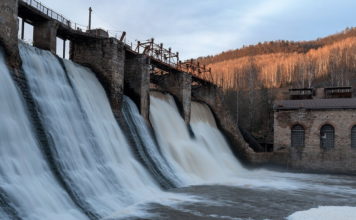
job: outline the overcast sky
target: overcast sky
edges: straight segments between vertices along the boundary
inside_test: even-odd
[[[162,42],[167,47],[172,47],[172,51],[179,51],[182,59],[216,54],[226,50],[239,48],[244,45],[255,44],[259,42],[274,40],[311,40],[341,31],[347,27],[356,26],[356,0],[350,0],[225,0],[55,0],[41,0],[41,2],[73,21],[84,25],[88,25],[88,9],[90,5],[93,9],[92,28],[101,27],[105,29],[116,31],[126,31],[129,40],[144,40],[154,37],[156,42]]]

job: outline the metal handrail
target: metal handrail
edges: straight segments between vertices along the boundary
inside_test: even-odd
[[[209,72],[211,77],[211,69],[206,69],[206,66],[201,66],[197,63],[193,62],[193,60],[186,62],[182,63],[179,59],[179,53],[172,53],[171,48],[167,49],[163,48],[163,44],[156,44],[153,38],[145,42],[141,42],[136,40],[136,48],[131,41],[129,43],[126,37],[126,32],[116,31],[112,31],[108,30],[107,32],[110,37],[113,37],[118,39],[126,44],[138,54],[145,54],[151,58],[158,60],[172,67],[189,73],[195,75],[199,75],[202,73]],[[88,27],[77,23],[74,23],[67,19],[62,15],[45,6],[40,2],[36,0],[19,0],[39,11],[45,15],[57,21],[71,29],[77,31],[88,32]],[[96,35],[94,31],[90,35]],[[122,37],[118,38],[119,34]]]
[[[87,26],[81,25],[77,23],[72,22],[68,19],[67,19],[62,15],[45,6],[40,2],[36,0],[19,0],[21,1],[32,7],[37,10],[49,17],[74,30],[84,31],[84,32],[88,29]]]
[[[42,4],[42,3],[35,0],[19,0],[29,5],[46,15],[53,19],[54,19],[65,25],[70,26],[70,21],[60,14],[59,14],[51,9],[50,9]]]

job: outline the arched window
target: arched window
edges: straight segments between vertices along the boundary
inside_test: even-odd
[[[321,148],[327,149],[334,148],[335,136],[335,131],[333,126],[327,124],[322,127],[320,131],[320,142]]]
[[[298,125],[294,125],[291,129],[291,146],[294,147],[304,147],[305,139],[305,131],[302,125],[296,124]]]
[[[351,147],[355,149],[356,149],[356,125],[352,127],[351,132]]]

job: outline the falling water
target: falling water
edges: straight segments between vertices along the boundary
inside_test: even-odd
[[[31,125],[22,99],[10,76],[10,74],[5,64],[3,54],[0,53],[0,119],[0,186],[7,195],[13,204],[21,218],[26,219],[87,219],[84,215],[80,213],[67,194],[60,186],[51,173],[49,167],[40,150]]]
[[[112,193],[111,197],[120,198],[120,202],[115,200],[107,201],[99,200],[100,206],[105,207],[108,211],[100,214],[115,218],[120,217],[124,217],[127,215],[145,215],[148,213],[138,211],[136,208],[143,208],[138,205],[144,205],[148,202],[160,203],[166,206],[174,206],[178,203],[190,201],[195,201],[195,197],[186,196],[163,192],[157,183],[143,166],[136,160],[130,147],[123,133],[116,120],[107,97],[104,89],[92,71],[70,61],[64,60],[65,69],[69,76],[70,81],[81,106],[83,107],[83,114],[92,129],[94,142],[95,141],[102,151],[99,152],[102,157],[102,162],[96,166],[105,167],[112,173],[104,173],[106,176],[111,174],[113,178],[109,181],[116,180],[121,189],[115,189],[118,191]],[[100,155],[92,154],[91,157],[97,157]],[[99,188],[95,190],[105,190],[105,188]],[[113,181],[108,184],[115,184]],[[175,175],[171,174],[172,178]],[[104,199],[111,199],[109,197]]]
[[[51,54],[22,44],[20,50],[26,77],[34,103],[28,102],[39,114],[40,124],[31,124],[33,114],[28,114],[24,100],[14,83],[0,50],[0,219],[23,219],[27,220],[44,219],[114,219],[132,217],[156,219],[185,217],[234,219],[233,215],[240,216],[239,209],[249,214],[253,213],[263,205],[270,204],[269,195],[272,199],[272,206],[280,205],[280,199],[291,196],[296,200],[286,207],[293,211],[306,201],[302,194],[309,195],[309,206],[317,204],[329,196],[337,196],[336,205],[349,203],[340,200],[352,200],[355,194],[354,179],[327,176],[281,173],[261,169],[247,172],[233,155],[224,137],[217,128],[214,116],[206,104],[192,102],[190,126],[194,134],[192,138],[179,112],[172,96],[161,93],[153,92],[151,97],[150,118],[158,143],[151,137],[150,131],[131,100],[125,97],[123,115],[128,126],[139,155],[145,160],[146,169],[136,159],[112,112],[104,90],[96,78],[94,72],[68,61],[63,61]],[[220,201],[213,202],[199,199],[178,193],[163,192],[153,177],[151,168],[156,170],[169,181],[177,185],[204,184],[228,184],[233,183],[242,188],[234,188],[223,186],[194,186],[175,190],[179,192],[201,193]],[[49,142],[48,146],[38,143],[34,127],[42,124]],[[256,198],[254,188],[240,198],[247,188],[257,187],[262,188],[268,186],[277,190],[267,190],[268,194],[258,190],[256,195],[268,195]],[[150,216],[141,209],[160,212],[161,216]],[[273,201],[274,193],[285,191]],[[284,203],[279,211],[286,209]],[[298,189],[298,194],[289,192]],[[184,201],[184,206],[176,206]],[[270,212],[266,207],[263,212]],[[324,194],[329,195],[317,199]],[[219,216],[213,212],[221,212]],[[262,198],[268,198],[266,203]]]
[[[145,162],[146,166],[151,167],[150,169],[157,169],[160,174],[168,181],[170,185],[177,186],[181,185],[180,181],[175,175],[168,163],[161,154],[157,145],[154,140],[152,135],[146,124],[146,122],[139,112],[137,107],[133,101],[128,97],[124,96],[123,110],[123,114],[126,122],[132,135],[136,145],[138,149],[137,150],[141,157]]]
[[[25,74],[30,86],[30,90],[41,113],[42,122],[53,143],[51,149],[62,173],[62,178],[70,185],[71,189],[90,213],[94,213],[98,217],[108,217],[114,214],[119,215],[129,207],[148,200],[159,200],[170,199],[170,194],[164,193],[142,165],[136,161],[122,132],[115,119],[104,90],[93,73],[87,69],[68,61],[61,61],[49,52],[22,45],[20,49]]]
[[[10,218],[1,207],[0,210],[0,219],[3,220],[10,220]]]
[[[108,100],[106,96],[105,91],[93,73],[88,69],[75,64],[69,61],[65,61],[65,65],[76,92],[77,92],[80,102],[83,107],[84,111],[93,130],[95,140],[102,148],[103,158],[119,181],[121,191],[125,192],[125,197],[121,200],[125,206],[144,199],[160,191],[159,187],[146,170],[136,161],[124,136],[113,114]]]
[[[190,124],[197,140],[205,146],[207,151],[217,160],[224,169],[220,171],[226,177],[235,177],[242,174],[246,173],[246,170],[235,157],[222,133],[218,129],[216,125],[215,119],[208,105],[202,103],[196,102],[191,102],[191,117]]]
[[[227,157],[226,154],[231,153],[225,140],[218,130],[214,128],[215,122],[210,112],[204,112],[204,121],[195,112],[201,109],[192,110],[192,122],[191,124],[197,139],[192,139],[185,123],[181,117],[175,104],[172,96],[168,94],[164,95],[157,92],[151,92],[150,120],[154,129],[163,154],[171,164],[177,174],[189,184],[197,184],[217,182],[222,182],[226,179],[236,177],[243,169],[236,159],[233,156]],[[202,108],[203,107],[194,102],[192,107]],[[221,157],[228,160],[223,162],[216,158]]]

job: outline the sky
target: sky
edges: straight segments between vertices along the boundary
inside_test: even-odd
[[[93,11],[92,18],[92,28],[102,28],[118,34],[122,31],[127,31],[127,42],[138,40],[143,41],[153,37],[157,43],[163,43],[166,48],[171,47],[172,51],[176,51],[180,53],[181,60],[217,54],[223,51],[240,48],[244,45],[256,44],[260,42],[275,40],[291,40],[295,41],[310,40],[329,35],[343,30],[347,27],[356,27],[356,0],[40,0],[43,4],[57,12],[63,14],[67,19],[85,26],[88,25],[88,8],[92,7]]]

